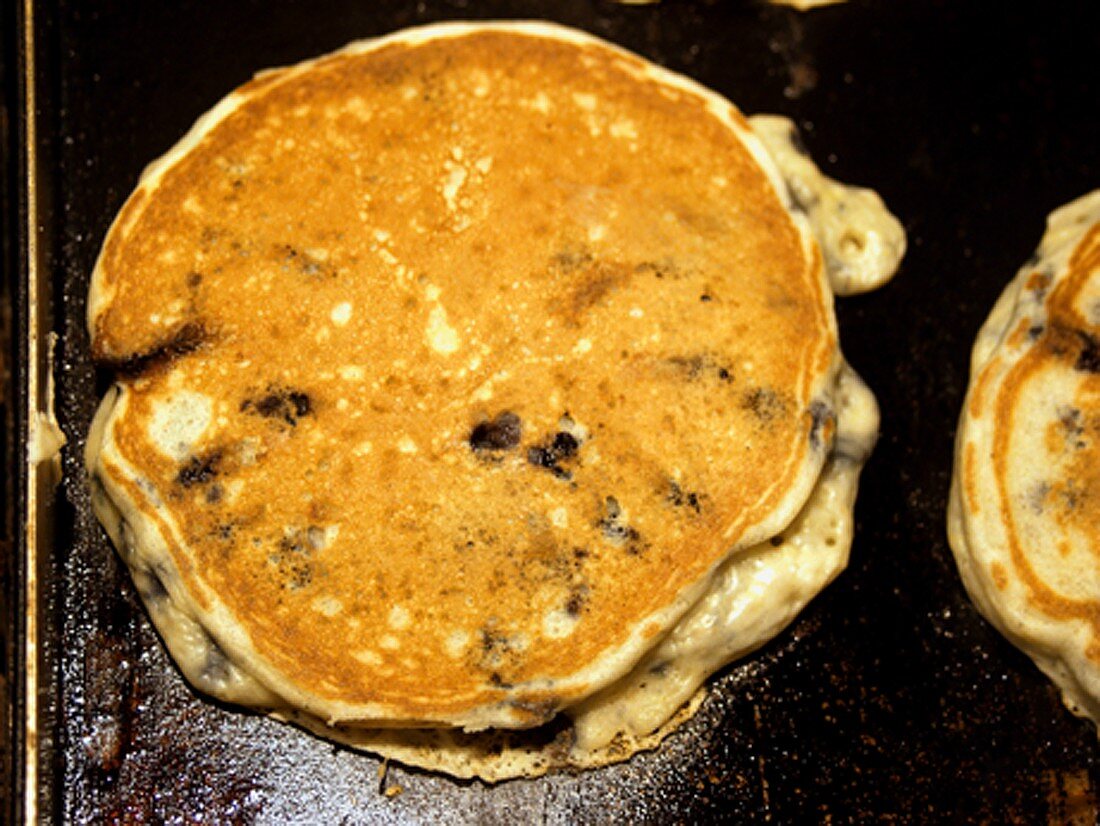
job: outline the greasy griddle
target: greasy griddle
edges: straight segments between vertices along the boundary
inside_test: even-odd
[[[235,2],[163,4],[115,1],[38,5],[41,201],[49,205],[43,235],[59,335],[58,413],[70,440],[54,514],[56,542],[46,550],[45,689],[42,798],[45,815],[64,822],[663,822],[832,819],[1094,821],[1100,784],[1100,752],[1094,727],[1066,713],[1055,691],[1028,661],[979,618],[963,592],[943,533],[955,421],[966,385],[970,343],[998,293],[1039,240],[1046,212],[1100,183],[1096,21],[1068,6],[939,2],[855,2],[804,14],[754,3],[468,2]],[[864,475],[851,566],[774,644],[722,673],[700,715],[656,752],[604,770],[489,786],[390,767],[380,782],[378,759],[340,749],[286,726],[209,701],[187,687],[156,637],[123,568],[90,511],[80,457],[85,430],[108,378],[89,363],[83,317],[87,280],[108,224],[147,162],[170,147],[195,119],[256,70],[324,53],[349,41],[436,19],[542,17],[587,29],[723,92],[747,112],[780,112],[802,124],[805,144],[830,175],[876,187],[907,226],[911,248],[896,282],[875,294],[837,302],[843,346],[849,359],[877,393],[883,412],[882,439]]]

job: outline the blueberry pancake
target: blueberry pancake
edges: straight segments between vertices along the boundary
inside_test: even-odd
[[[1069,709],[1100,723],[1100,486],[1100,191],[1095,191],[1053,212],[1037,254],[1006,288],[979,334],[972,354],[971,381],[959,427],[948,523],[949,537],[965,585],[979,610],[1057,684]]]
[[[827,181],[796,148],[791,124],[774,118],[751,122],[719,96],[593,37],[546,24],[446,24],[402,32],[293,67],[266,72],[231,94],[146,172],[110,229],[93,276],[87,312],[94,357],[118,375],[94,422],[86,455],[97,508],[180,670],[202,691],[291,720],[326,736],[418,765],[492,779],[609,762],[651,745],[692,710],[691,698],[709,673],[775,635],[845,564],[856,478],[878,431],[874,399],[840,356],[832,293],[869,289],[891,276],[904,249],[904,233],[874,194]]]

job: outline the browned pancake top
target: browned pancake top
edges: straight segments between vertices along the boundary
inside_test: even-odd
[[[368,53],[335,55],[302,69],[271,73],[241,89],[242,103],[184,156],[130,199],[109,238],[96,277],[104,309],[93,321],[95,354],[125,368],[130,401],[112,429],[119,453],[142,478],[125,482],[137,499],[150,481],[179,529],[170,549],[184,581],[205,609],[204,583],[234,612],[259,658],[323,701],[386,707],[394,719],[457,720],[469,708],[508,699],[533,722],[586,689],[560,685],[639,632],[654,636],[665,627],[646,618],[668,606],[816,472],[831,436],[832,411],[817,398],[835,357],[835,333],[820,266],[753,157],[699,95],[643,76],[644,62],[595,43],[575,44],[498,30],[416,44],[391,43]],[[173,458],[154,445],[148,431],[157,406],[182,389],[215,398],[215,420],[185,457]],[[168,529],[166,510],[148,512]]]

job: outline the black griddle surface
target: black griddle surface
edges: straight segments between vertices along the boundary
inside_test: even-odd
[[[1091,4],[866,1],[801,14],[765,5],[698,2],[630,6],[592,0],[553,2],[152,2],[106,0],[100,3],[39,3],[37,26],[41,49],[43,199],[52,205],[46,232],[59,334],[58,410],[70,441],[57,511],[59,541],[48,564],[47,662],[52,664],[43,789],[52,819],[65,822],[418,823],[813,821],[1095,821],[1100,751],[1094,726],[1067,713],[1050,683],[975,613],[958,579],[943,528],[955,423],[966,385],[970,345],[996,296],[1037,244],[1048,211],[1100,184],[1100,39]],[[862,481],[851,566],[775,643],[721,674],[701,714],[656,752],[604,770],[489,786],[390,767],[385,783],[403,788],[393,799],[379,794],[379,760],[334,747],[289,727],[203,699],[186,686],[154,634],[122,567],[90,512],[80,458],[87,426],[107,379],[89,363],[83,320],[87,281],[105,231],[145,164],[169,148],[199,115],[257,70],[318,55],[355,40],[438,19],[545,18],[584,28],[719,90],[748,113],[777,112],[794,117],[813,156],[834,177],[875,187],[907,226],[910,250],[895,282],[875,294],[837,301],[843,347],[881,401],[882,437]]]

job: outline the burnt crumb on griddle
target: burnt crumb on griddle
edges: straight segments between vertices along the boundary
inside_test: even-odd
[[[682,486],[673,480],[669,480],[666,498],[671,504],[677,507],[688,507],[697,514],[701,513],[704,496],[694,491],[685,491]]]
[[[176,484],[187,488],[208,483],[215,478],[218,472],[218,465],[222,457],[222,449],[216,449],[202,456],[192,456],[178,472],[175,480]]]
[[[779,547],[783,545],[785,541],[785,537],[781,534],[772,537],[769,541],[769,544],[774,547]]]
[[[522,423],[518,415],[510,411],[503,411],[493,419],[479,423],[472,430],[468,438],[468,442],[473,450],[478,452],[485,451],[491,452],[511,450],[519,444],[522,434]]]
[[[809,436],[811,444],[814,448],[821,448],[823,444],[823,434],[826,428],[835,423],[835,414],[829,405],[823,401],[815,400],[809,407],[809,412],[811,419],[811,424]]]
[[[135,378],[166,366],[175,360],[200,348],[210,337],[200,322],[187,322],[169,337],[145,350],[122,359],[101,359],[100,364],[126,378]]]
[[[714,298],[708,293],[704,293],[700,295],[699,300],[704,303],[711,302]]]
[[[740,403],[742,408],[750,411],[763,422],[769,422],[782,415],[786,412],[786,405],[774,390],[764,387],[757,387],[747,390],[743,395]]]
[[[240,411],[283,422],[294,428],[302,417],[313,414],[313,403],[311,397],[303,391],[269,385],[265,394],[258,397],[245,399],[240,405]]]
[[[511,684],[505,681],[499,673],[494,671],[489,676],[489,683],[495,687],[504,689],[511,688]]]
[[[1095,337],[1083,331],[1077,330],[1077,335],[1082,339],[1082,346],[1074,365],[1075,370],[1096,374],[1100,372],[1100,344]]]

